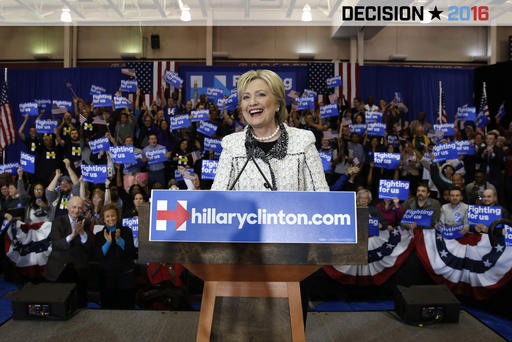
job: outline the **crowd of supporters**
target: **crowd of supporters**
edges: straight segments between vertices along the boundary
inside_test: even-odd
[[[31,174],[19,169],[17,175],[5,174],[1,175],[1,209],[18,220],[30,224],[52,221],[60,216],[67,214],[68,204],[72,196],[80,196],[84,201],[83,209],[88,228],[93,232],[95,226],[106,225],[103,207],[111,204],[119,208],[119,218],[137,218],[137,206],[149,200],[151,189],[174,189],[205,190],[210,188],[212,181],[201,177],[202,160],[218,159],[218,153],[204,148],[204,135],[196,131],[199,123],[193,122],[189,128],[172,129],[170,118],[177,115],[188,114],[197,109],[209,109],[208,119],[218,128],[212,138],[222,139],[226,135],[243,129],[244,123],[241,114],[236,110],[227,111],[203,94],[199,97],[196,88],[193,99],[184,101],[181,88],[162,90],[163,97],[151,104],[143,103],[139,90],[135,95],[134,108],[96,107],[80,98],[73,98],[74,111],[63,113],[54,134],[38,135],[32,118],[27,115],[19,129],[19,135],[29,154],[35,155],[35,173]],[[456,202],[450,200],[457,193],[458,203],[489,205],[499,205],[510,210],[512,203],[512,126],[504,127],[499,120],[485,130],[475,127],[473,122],[455,121],[455,136],[445,137],[435,132],[425,113],[408,113],[407,105],[395,99],[389,103],[383,98],[376,104],[371,96],[365,102],[356,97],[350,102],[343,97],[336,99],[339,116],[322,119],[319,108],[325,103],[318,102],[315,110],[298,110],[294,100],[288,107],[287,125],[310,130],[314,133],[318,150],[333,156],[325,176],[332,190],[356,191],[361,195],[368,196],[367,202],[381,219],[381,229],[399,227],[403,213],[409,208],[424,207],[426,192],[435,203],[436,217],[448,221],[453,213],[440,209],[443,204]],[[88,141],[108,136],[111,146],[133,146],[137,161],[129,166],[115,163],[108,152],[92,153]],[[455,140],[469,140],[475,149],[474,155],[462,155],[456,159],[435,163],[431,153],[434,145]],[[403,203],[396,198],[379,201],[379,179],[410,181],[410,200]],[[387,130],[384,136],[372,136],[351,132],[351,124],[364,124],[366,111],[380,111]],[[166,265],[152,264],[148,271],[148,278],[172,281],[172,286],[181,286],[181,280],[177,279],[183,271],[180,265]],[[105,184],[93,184],[84,181],[81,175],[81,164],[107,165],[108,178]],[[377,152],[401,153],[401,160],[396,169],[379,168],[374,164],[373,155]],[[166,162],[148,164],[147,152],[164,147]],[[487,231],[487,227],[468,227],[467,232],[479,233]],[[56,116],[41,109],[38,120]],[[98,235],[104,245],[109,235]],[[508,216],[508,211],[504,210],[503,217]]]

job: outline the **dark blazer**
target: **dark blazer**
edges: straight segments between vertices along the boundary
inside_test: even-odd
[[[68,244],[65,237],[71,234],[72,230],[68,214],[54,219],[51,229],[50,237],[52,244],[52,251],[49,257],[44,273],[45,278],[51,281],[56,281],[67,264],[73,264],[78,273],[83,272],[87,269],[88,260],[93,248],[93,236],[86,228],[86,232],[88,236],[87,243],[82,244],[79,234]]]
[[[132,230],[129,227],[121,226],[118,221],[117,227],[120,227],[120,232],[121,238],[123,238],[125,242],[125,246],[124,251],[114,240],[111,245],[106,255],[103,254],[102,248],[106,241],[104,235],[104,231],[107,229],[106,226],[100,231],[96,233],[95,237],[96,247],[96,257],[101,270],[112,276],[133,270],[134,266],[134,261],[136,254],[133,238]]]

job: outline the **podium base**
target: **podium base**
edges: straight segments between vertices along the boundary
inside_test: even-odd
[[[265,326],[273,341],[288,341],[301,342],[305,341],[304,325],[299,282],[315,271],[320,266],[300,266],[292,265],[288,266],[274,265],[185,265],[190,271],[205,280],[197,337],[197,342],[224,341],[228,340],[228,336],[232,336],[234,341],[244,340],[233,335],[233,331],[237,331],[253,337],[262,331],[251,331],[251,325],[247,325],[247,330],[236,329],[232,326],[238,324],[236,320],[229,322],[229,317],[236,317],[237,313],[232,311],[240,307],[240,305],[231,305],[228,312],[221,311],[223,297],[239,297],[241,302],[250,302],[250,298],[282,298],[288,304],[289,326],[287,330],[283,325],[276,326],[270,323]],[[273,306],[267,301],[259,302],[263,305],[251,307],[258,308],[254,314],[266,315],[265,308],[272,310]],[[272,318],[276,311],[271,311],[268,318]],[[234,281],[226,280],[227,274]],[[285,313],[286,309],[278,311]],[[265,320],[266,316],[258,318]],[[277,313],[278,316],[287,315]],[[216,278],[221,280],[210,280]]]

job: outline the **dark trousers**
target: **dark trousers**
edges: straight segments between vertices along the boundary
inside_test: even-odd
[[[78,272],[72,264],[68,264],[62,272],[56,281],[60,283],[75,283],[77,286],[78,303],[78,307],[86,307],[88,302],[87,297],[87,270],[79,270]]]
[[[101,307],[107,309],[135,309],[135,296],[136,292],[135,285],[135,275],[133,271],[119,274],[114,274],[103,271],[101,275]]]

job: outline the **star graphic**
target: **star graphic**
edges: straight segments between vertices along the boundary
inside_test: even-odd
[[[446,250],[441,250],[440,253],[441,257],[444,258],[448,255],[448,254]]]
[[[439,19],[440,20],[441,20],[440,15],[443,11],[439,11],[437,8],[437,6],[435,6],[434,10],[429,11],[431,14],[431,20],[433,20],[435,18]]]
[[[441,234],[437,234],[436,238],[439,240],[443,240],[443,236]]]
[[[484,266],[488,268],[489,267],[493,264],[487,260],[483,260]]]
[[[382,253],[378,252],[377,251],[377,255],[380,257],[382,257]]]
[[[396,246],[395,245],[388,243],[386,243],[386,248],[392,249]]]
[[[400,232],[399,231],[394,229],[391,233],[391,234],[395,236],[400,235]]]
[[[495,249],[499,252],[503,252],[504,246],[503,246],[499,244],[498,243],[495,247]]]

